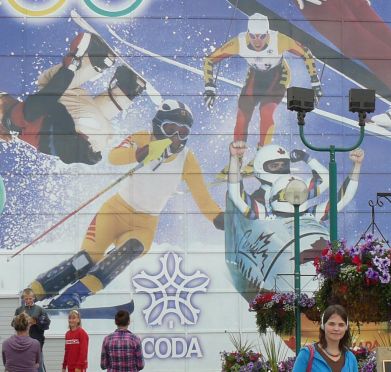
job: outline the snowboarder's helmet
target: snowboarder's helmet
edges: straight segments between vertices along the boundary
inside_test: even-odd
[[[254,161],[254,174],[259,180],[269,184],[273,184],[282,174],[290,174],[290,158],[289,154],[286,149],[278,145],[270,144],[262,147],[257,151]]]
[[[268,17],[264,15],[259,13],[255,13],[249,17],[248,24],[248,31],[250,34],[259,35],[267,34],[269,31],[269,22]]]
[[[182,142],[183,147],[184,146],[190,133],[190,130],[193,123],[193,116],[189,107],[180,101],[168,99],[162,102],[155,116],[152,121],[153,125],[153,133],[155,137],[159,139],[172,137],[177,135]]]
[[[286,199],[285,191],[288,184],[293,180],[298,180],[304,182],[301,178],[297,176],[287,175],[283,175],[278,178],[273,184],[270,194],[270,204],[274,213],[287,213],[292,214],[294,213],[294,209],[293,205],[289,203]]]

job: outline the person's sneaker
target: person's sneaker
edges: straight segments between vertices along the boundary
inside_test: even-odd
[[[91,34],[84,32],[78,34],[75,39],[71,42],[68,54],[64,57],[63,62],[63,66],[67,68],[72,71],[75,71],[79,69],[81,65],[82,58],[85,54],[90,44],[91,38]]]

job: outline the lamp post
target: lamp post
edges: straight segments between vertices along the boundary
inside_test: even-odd
[[[292,179],[285,188],[285,197],[288,202],[293,205],[294,209],[294,261],[295,265],[294,274],[295,304],[295,321],[296,355],[298,355],[301,345],[301,314],[299,306],[299,302],[301,290],[300,256],[300,205],[306,201],[308,196],[308,190],[306,184],[302,180]]]
[[[375,91],[364,89],[351,89],[349,93],[349,111],[358,113],[359,117],[358,121],[360,132],[359,137],[355,144],[349,147],[336,147],[334,144],[327,147],[318,147],[313,145],[306,140],[304,133],[305,118],[306,112],[311,112],[314,108],[314,92],[310,89],[294,87],[290,87],[287,91],[287,106],[289,110],[297,111],[297,118],[299,127],[300,137],[305,146],[312,150],[322,152],[329,152],[330,157],[329,164],[329,183],[330,191],[329,195],[330,237],[330,242],[335,242],[338,238],[337,205],[337,164],[335,160],[335,156],[336,152],[346,152],[351,151],[359,147],[364,138],[366,113],[374,112],[375,108]]]

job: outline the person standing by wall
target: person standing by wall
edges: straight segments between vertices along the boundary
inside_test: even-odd
[[[15,329],[16,334],[5,340],[2,345],[2,357],[4,366],[6,371],[37,371],[40,364],[41,352],[40,344],[38,340],[29,337],[29,330],[32,319],[24,312],[14,317],[12,324]]]
[[[341,305],[330,305],[324,312],[321,317],[321,321],[319,333],[319,342],[306,347],[302,348],[298,356],[294,365],[293,372],[312,371],[320,372],[325,371],[358,372],[358,366],[356,358],[349,348],[351,339],[349,329],[349,324],[347,312]]]
[[[89,337],[86,331],[81,326],[81,320],[79,312],[74,309],[69,312],[68,319],[69,329],[66,333],[65,338],[65,350],[62,369],[62,372],[68,371],[69,372],[86,372],[88,365],[88,349]]]
[[[39,341],[42,352],[43,347],[45,339],[44,334],[45,330],[49,329],[50,324],[50,320],[46,312],[43,308],[39,306],[34,303],[35,299],[35,294],[31,288],[25,288],[22,293],[22,297],[23,305],[17,308],[15,312],[15,316],[19,315],[23,313],[27,314],[30,320],[29,335],[30,337]],[[37,372],[46,372],[43,359],[43,354],[41,353],[40,364]],[[14,320],[11,325],[14,326]]]
[[[144,367],[144,361],[140,339],[128,329],[130,322],[130,317],[128,312],[120,309],[115,316],[115,323],[118,328],[104,339],[102,346],[101,359],[101,368],[110,372],[124,371],[131,372],[136,372],[142,370]]]

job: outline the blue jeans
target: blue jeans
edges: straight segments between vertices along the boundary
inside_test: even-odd
[[[42,350],[41,352],[41,356],[40,363],[38,368],[38,372],[46,372],[46,369],[44,365],[43,354]]]

